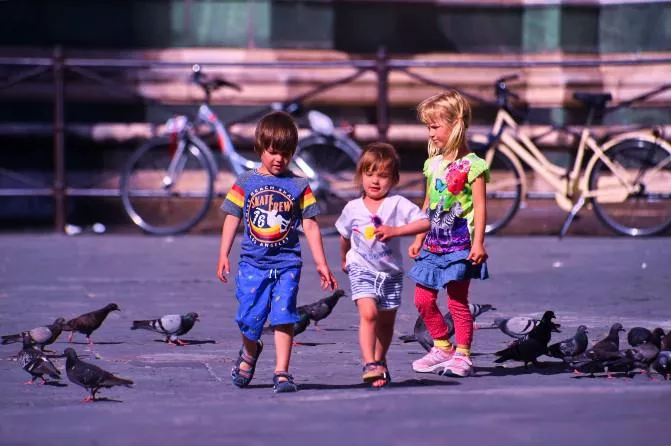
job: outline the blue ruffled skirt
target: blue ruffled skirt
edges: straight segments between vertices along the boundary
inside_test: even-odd
[[[472,265],[471,262],[466,260],[469,254],[470,250],[462,250],[440,255],[432,253],[426,250],[421,250],[414,265],[407,274],[411,278],[417,283],[429,288],[442,290],[450,281],[459,281],[473,279],[477,279],[484,280],[489,278],[487,266],[486,262],[476,266]]]

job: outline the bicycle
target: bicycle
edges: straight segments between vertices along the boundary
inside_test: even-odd
[[[272,110],[282,110],[298,116],[303,113],[302,100],[326,87],[320,88],[283,103],[274,103],[247,117],[226,123],[222,122],[210,107],[211,94],[219,88],[228,88],[240,91],[240,86],[221,78],[206,79],[200,65],[193,65],[191,78],[204,92],[204,98],[194,119],[181,115],[170,118],[166,123],[167,134],[150,139],[131,154],[123,169],[120,187],[123,208],[133,223],[148,234],[167,235],[183,233],[191,229],[205,217],[215,196],[224,196],[226,192],[217,192],[215,186],[219,169],[214,154],[197,133],[204,126],[214,131],[219,152],[235,177],[246,171],[260,166],[260,162],[246,157],[237,150],[228,127],[234,123],[251,121]],[[345,133],[336,128],[331,118],[315,110],[311,110],[306,113],[312,134],[299,140],[297,150],[290,166],[295,173],[306,177],[321,209],[324,214],[340,212],[345,203],[357,194],[352,181],[357,161],[362,149]],[[335,228],[331,225],[322,225],[322,234],[334,234]]]
[[[487,188],[487,198],[493,200],[492,212],[488,209],[487,233],[493,233],[507,225],[514,217],[528,193],[524,163],[548,182],[555,192],[555,199],[559,207],[569,213],[558,235],[564,237],[575,217],[585,205],[591,207],[601,222],[618,234],[633,236],[648,236],[662,233],[671,227],[671,145],[662,138],[662,132],[657,129],[643,129],[606,137],[604,141],[597,142],[590,130],[595,114],[604,111],[612,96],[608,93],[593,93],[575,92],[573,97],[588,107],[588,115],[570,166],[566,168],[553,163],[544,155],[531,138],[518,131],[518,124],[509,98],[519,97],[508,89],[507,83],[519,77],[514,75],[500,78],[495,83],[498,111],[486,144],[474,148],[490,165],[491,180]],[[624,107],[670,88],[669,84],[618,105],[614,108]],[[629,211],[627,204],[643,203]],[[587,148],[594,154],[587,159]]]

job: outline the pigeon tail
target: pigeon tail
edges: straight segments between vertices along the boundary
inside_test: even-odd
[[[153,331],[154,329],[152,320],[135,320],[137,321],[133,321],[133,325],[131,326],[131,330],[142,329]]]
[[[132,387],[135,383],[131,380],[122,378],[114,376],[107,378],[103,381],[100,383],[100,387],[115,386],[121,386]]]
[[[9,344],[18,342],[22,340],[22,334],[14,334],[12,335],[6,335],[1,337],[2,341],[1,344],[3,345],[7,345]]]

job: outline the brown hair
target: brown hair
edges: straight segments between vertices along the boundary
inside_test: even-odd
[[[433,123],[449,124],[453,126],[449,139],[444,147],[436,147],[431,140],[428,146],[429,156],[444,155],[450,153],[456,153],[462,145],[466,145],[466,129],[468,129],[471,123],[471,110],[469,102],[458,92],[450,89],[439,93],[428,98],[421,102],[417,107],[418,119],[423,123],[429,125]]]
[[[355,174],[355,183],[360,187],[364,173],[382,170],[389,170],[391,174],[392,184],[397,185],[400,179],[400,159],[396,150],[393,145],[382,142],[374,142],[366,145],[358,161]]]
[[[296,123],[288,113],[280,111],[274,111],[263,116],[257,125],[255,132],[255,139],[254,150],[259,155],[271,148],[275,151],[293,156],[297,146],[298,134]]]

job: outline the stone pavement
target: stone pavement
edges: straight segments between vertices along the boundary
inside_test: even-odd
[[[231,385],[229,373],[240,343],[233,317],[236,308],[232,285],[222,285],[214,276],[219,237],[209,235],[168,238],[113,234],[70,237],[51,235],[0,235],[0,326],[2,335],[48,323],[59,316],[68,318],[115,301],[123,311],[113,313],[93,336],[96,355],[86,352],[83,335],[75,335],[75,349],[93,363],[135,381],[135,388],[104,389],[100,395],[109,399],[91,404],[80,403],[87,393],[64,378],[62,386],[22,385],[29,376],[13,361],[18,345],[0,346],[0,445],[66,444],[70,445],[287,444],[341,445],[473,444],[482,445],[646,444],[671,445],[666,418],[671,400],[671,383],[643,377],[576,379],[547,357],[547,367],[526,370],[516,363],[494,368],[492,354],[511,340],[496,330],[475,331],[476,377],[461,380],[412,372],[409,363],[423,352],[417,344],[392,343],[389,359],[394,387],[372,392],[361,385],[355,306],[342,300],[318,332],[312,326],[297,339],[307,344],[295,348],[291,368],[302,390],[296,394],[274,395],[270,386],[275,353],[269,336],[251,388],[242,391]],[[495,304],[499,311],[484,314],[479,322],[491,321],[495,316],[538,315],[553,308],[565,330],[553,340],[568,338],[580,322],[589,326],[591,339],[601,338],[612,321],[621,321],[626,329],[638,325],[671,329],[670,288],[671,239],[585,238],[489,237],[491,280],[472,285],[471,302]],[[181,348],[168,346],[151,332],[129,330],[132,320],[191,311],[201,313],[201,320],[185,338],[203,342]],[[308,251],[298,303],[306,303],[326,295],[319,289]],[[400,335],[411,331],[417,314],[412,302],[412,283],[408,280],[396,330]],[[338,240],[331,237],[324,242],[333,269],[338,261]],[[63,335],[53,347],[60,351],[68,345]],[[349,289],[345,274],[336,272],[342,288]],[[63,359],[55,362],[63,370]]]

